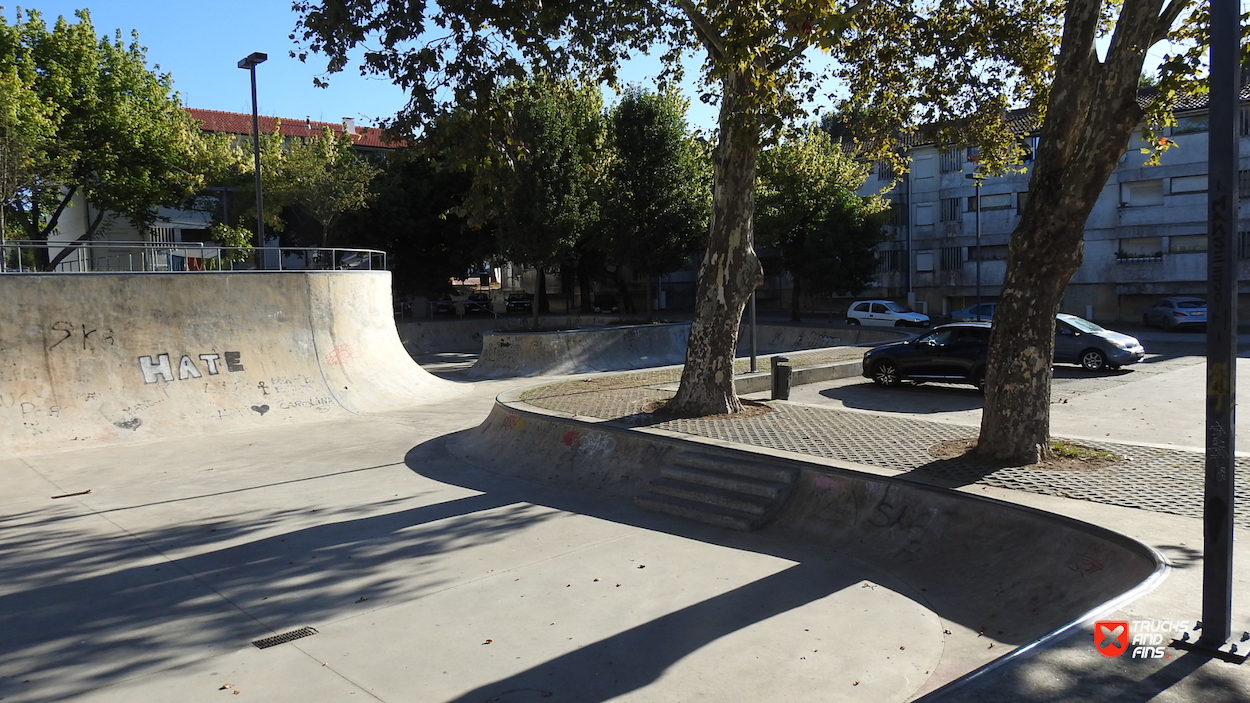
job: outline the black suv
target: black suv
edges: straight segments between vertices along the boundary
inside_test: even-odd
[[[983,391],[985,369],[990,331],[990,322],[962,322],[940,326],[917,338],[899,341],[873,348],[863,358],[863,375],[883,387],[894,387],[904,380],[920,383],[928,381],[970,384]]]

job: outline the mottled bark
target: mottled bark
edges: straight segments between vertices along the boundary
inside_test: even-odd
[[[696,416],[739,412],[743,406],[736,394],[733,377],[733,362],[742,314],[750,295],[763,281],[762,267],[754,249],[753,220],[756,165],[760,143],[759,127],[748,110],[748,83],[740,74],[730,73],[725,77],[719,119],[719,142],[716,162],[713,207],[707,251],[700,268],[696,294],[696,306],[679,390],[668,406],[670,412],[682,416]]]
[[[1012,237],[1004,283],[990,344],[984,410],[977,451],[984,456],[1005,462],[1030,463],[1049,453],[1049,426],[1055,317],[1068,282],[1082,263],[1085,222],[1143,114],[1137,102],[1137,86],[1145,54],[1156,26],[1161,4],[1160,0],[1129,0],[1125,3],[1107,59],[1100,64],[1093,48],[1100,4],[1093,0],[1074,0],[1067,6],[1063,43],[1030,182],[1028,204]]]

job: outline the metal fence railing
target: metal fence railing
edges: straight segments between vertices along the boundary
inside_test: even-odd
[[[210,243],[187,242],[97,241],[77,242],[8,240],[0,244],[0,273],[171,272],[237,271],[254,270],[281,271],[324,270],[386,270],[386,253],[380,250],[313,247],[228,247]]]

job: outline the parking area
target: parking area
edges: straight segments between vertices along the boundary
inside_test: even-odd
[[[1204,334],[1189,332],[1126,331],[1140,337],[1148,352],[1143,362],[1113,371],[1089,372],[1071,364],[1056,364],[1052,389],[1052,433],[1059,436],[1193,448],[1202,448],[1205,399]],[[868,378],[854,377],[793,388],[790,401],[874,413],[896,414],[976,427],[980,422],[983,397],[969,386],[935,383],[916,385],[908,383],[893,389],[878,388]],[[1250,449],[1250,433],[1243,422],[1238,431],[1237,447]],[[1249,388],[1250,381],[1244,363],[1239,370],[1239,386]],[[765,399],[767,392],[747,397]],[[1245,355],[1248,340],[1242,339],[1242,350]]]

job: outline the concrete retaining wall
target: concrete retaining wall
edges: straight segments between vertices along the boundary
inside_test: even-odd
[[[475,378],[490,378],[583,373],[661,367],[684,363],[690,323],[620,326],[548,332],[483,332],[480,358],[467,374]],[[785,326],[759,325],[757,331],[757,351],[760,355],[808,349],[861,344],[877,344],[907,336],[906,332],[856,328],[836,330]],[[741,357],[750,353],[749,339],[740,339],[737,352]]]
[[[400,343],[392,320],[390,272],[250,272],[244,273],[7,275],[0,278],[0,295],[7,307],[0,329],[0,454],[55,451],[100,443],[123,442],[260,427],[278,423],[320,420],[343,414],[397,409],[456,394],[459,387],[430,375],[415,364]]]
[[[947,651],[925,690],[934,689],[998,658],[1012,647],[986,648],[987,639],[1019,647],[1067,627],[1108,602],[1158,577],[1164,567],[1158,554],[1139,542],[1102,528],[1028,508],[901,479],[873,469],[762,448],[745,450],[707,439],[662,430],[620,427],[613,423],[576,418],[519,403],[520,389],[504,394],[485,423],[450,442],[452,452],[491,471],[628,501],[646,489],[647,482],[683,452],[692,451],[799,469],[800,479],[774,524],[765,531],[813,541],[885,569],[925,594],[926,604],[946,620],[970,629],[974,638]],[[975,639],[976,632],[987,633],[986,641]]]

